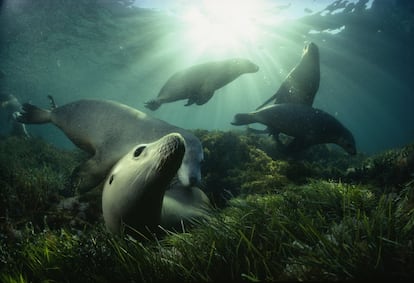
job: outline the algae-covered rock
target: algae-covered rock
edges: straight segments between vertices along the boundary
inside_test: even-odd
[[[195,134],[200,138],[204,149],[205,161],[202,167],[203,181],[203,188],[210,196],[215,204],[222,206],[227,199],[241,194],[270,192],[279,189],[288,182],[287,178],[283,175],[288,163],[281,161],[276,161],[271,158],[262,150],[256,147],[254,138],[234,132],[206,131],[198,130]]]
[[[382,187],[385,189],[400,190],[404,184],[414,179],[414,144],[410,144],[400,148],[388,150],[370,157],[366,158],[360,166],[350,168],[347,173],[346,178],[347,181],[354,182],[371,183]]]
[[[311,179],[330,179],[339,180],[345,176],[348,168],[361,162],[362,156],[350,157],[334,147],[316,146],[305,153],[292,156],[277,151],[276,144],[270,137],[245,134],[241,132],[235,132],[205,131],[199,130],[194,133],[199,137],[203,145],[205,156],[205,161],[202,168],[204,190],[209,193],[214,202],[221,207],[227,199],[242,194],[275,192],[280,190],[289,183],[304,184]]]

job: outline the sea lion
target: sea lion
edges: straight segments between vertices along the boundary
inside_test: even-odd
[[[186,106],[194,104],[201,105],[210,100],[216,90],[226,85],[245,73],[253,73],[258,71],[260,68],[249,60],[240,58],[234,58],[226,60],[210,62],[199,64],[177,72],[170,77],[161,89],[156,99],[145,102],[145,106],[151,110],[156,110],[164,103],[175,102],[173,101],[188,99]]]
[[[282,133],[295,138],[292,142],[286,146],[288,151],[296,151],[304,149],[312,145],[326,143],[334,143],[342,147],[349,155],[356,155],[356,148],[354,138],[351,132],[346,128],[335,118],[322,110],[313,108],[302,104],[285,103],[271,105],[249,113],[242,113],[234,115],[233,125],[244,125],[254,123],[260,123],[266,125],[272,133]]]
[[[25,125],[16,121],[16,117],[17,117],[22,108],[22,106],[20,102],[17,97],[11,94],[7,94],[9,95],[0,95],[0,108],[6,113],[7,119],[10,125],[9,128],[10,126],[9,134],[14,136],[18,136],[26,138],[30,137],[26,128]]]
[[[202,212],[198,206],[202,205],[197,197],[193,197],[192,188],[179,187],[175,189],[167,190],[170,183],[180,166],[185,150],[185,143],[183,137],[177,133],[171,133],[150,144],[142,144],[136,146],[117,162],[110,172],[105,182],[102,197],[102,205],[103,215],[106,227],[111,233],[136,235],[137,232],[145,235],[148,230],[154,233],[158,225],[168,229],[175,226],[181,221],[193,217],[199,217]]]
[[[102,208],[104,220],[107,228],[111,233],[120,234],[123,229],[123,224],[125,224],[125,228],[140,231],[142,232],[146,227],[152,230],[160,223],[163,199],[165,191],[181,164],[185,151],[185,142],[182,136],[177,133],[171,133],[150,144],[142,144],[135,147],[117,162],[109,174],[104,186],[102,197]]]
[[[257,110],[265,106],[274,100],[274,104],[291,103],[306,104],[304,105],[312,106],[316,93],[318,90],[320,82],[320,73],[319,50],[317,45],[312,42],[308,42],[304,46],[300,62],[291,70],[275,94],[265,101],[263,104],[256,108]]]
[[[184,137],[186,149],[182,164],[177,174],[180,181],[186,186],[197,184],[201,180],[200,163],[203,159],[203,151],[200,140],[190,132],[148,115],[138,110],[117,102],[105,100],[94,100],[80,100],[56,107],[51,110],[42,109],[28,103],[23,104],[23,110],[17,118],[18,122],[33,124],[52,123],[59,127],[74,144],[92,155],[90,159],[76,168],[72,174],[71,185],[82,193],[98,185],[102,182],[113,165],[135,145],[141,143],[150,143],[169,133],[178,132]]]

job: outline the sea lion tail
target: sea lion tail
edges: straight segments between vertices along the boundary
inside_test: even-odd
[[[43,109],[40,108],[29,103],[24,103],[22,106],[22,111],[17,114],[15,118],[17,122],[28,124],[39,124],[46,123],[50,122],[51,118],[50,115],[51,111]]]
[[[161,104],[159,100],[150,100],[144,103],[146,104],[144,106],[149,109],[153,111],[157,109],[161,106]]]
[[[248,113],[239,113],[234,116],[233,122],[230,123],[233,125],[244,125],[248,124],[255,123],[255,122],[252,115]]]

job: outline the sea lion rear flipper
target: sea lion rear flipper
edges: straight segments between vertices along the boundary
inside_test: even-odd
[[[18,113],[15,117],[16,121],[21,122],[19,123],[34,124],[38,124],[47,123],[51,121],[51,119],[50,115],[51,111],[43,109],[40,108],[29,103],[24,103],[22,106],[22,111]]]

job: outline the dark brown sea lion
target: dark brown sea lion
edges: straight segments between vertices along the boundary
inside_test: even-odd
[[[186,106],[194,104],[201,105],[210,100],[216,90],[226,85],[245,73],[253,73],[258,71],[259,67],[247,59],[235,58],[226,60],[210,62],[192,66],[188,68],[175,73],[167,81],[161,89],[156,99],[145,102],[145,107],[154,110],[158,109],[162,104],[181,100],[188,99]]]
[[[245,125],[253,123],[260,123],[266,125],[271,133],[282,133],[295,138],[287,147],[287,151],[297,151],[302,150],[312,145],[327,143],[333,143],[339,145],[348,153],[352,155],[356,155],[356,148],[354,138],[351,132],[346,128],[335,118],[322,110],[313,108],[302,104],[285,103],[267,106],[253,112],[236,114],[232,123],[234,125]]]
[[[316,93],[318,90],[320,82],[320,73],[319,50],[316,44],[311,41],[304,46],[302,56],[300,61],[289,73],[275,94],[265,101],[263,104],[256,108],[257,110],[265,106],[273,101],[274,104],[287,103],[293,103],[304,104],[310,106],[312,106]]]

